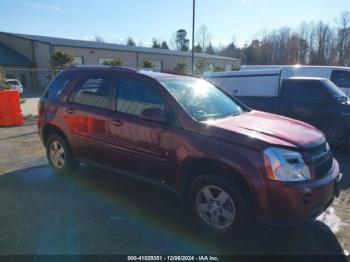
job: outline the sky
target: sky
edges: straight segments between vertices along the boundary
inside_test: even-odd
[[[138,45],[150,46],[153,37],[170,42],[176,30],[183,28],[187,30],[189,39],[191,38],[192,26],[192,0],[42,0],[0,0],[0,31],[90,40],[99,35],[107,42],[124,43],[128,37],[132,37]],[[224,45],[233,41],[240,46],[267,31],[286,26],[297,28],[302,21],[310,22],[322,20],[326,22],[334,23],[336,19],[342,11],[350,10],[350,0],[196,0],[196,28],[203,24],[208,27],[214,46]]]

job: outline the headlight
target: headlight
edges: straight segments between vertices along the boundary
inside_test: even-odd
[[[307,180],[311,179],[310,171],[307,165],[305,164],[301,154],[297,152],[285,149],[279,148],[275,148],[271,147],[264,151],[264,159],[267,171],[268,177],[270,179],[287,182],[290,181],[300,181]]]

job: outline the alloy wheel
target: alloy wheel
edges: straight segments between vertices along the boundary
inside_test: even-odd
[[[233,201],[230,195],[223,189],[217,186],[210,185],[206,185],[199,190],[196,197],[196,210],[199,215],[204,222],[211,227],[215,229],[226,229],[231,226],[235,219],[236,213],[236,209]]]
[[[50,157],[53,164],[57,169],[61,169],[64,167],[65,163],[65,154],[63,145],[58,141],[56,140],[52,142],[50,146]]]

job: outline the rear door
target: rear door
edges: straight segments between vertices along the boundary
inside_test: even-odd
[[[116,102],[115,111],[111,112],[108,122],[109,130],[109,140],[106,145],[109,152],[109,162],[116,168],[125,170],[140,175],[148,177],[162,183],[172,183],[173,177],[171,174],[173,171],[171,158],[172,154],[172,128],[159,123],[147,121],[140,119],[140,115],[142,111],[148,108],[160,108],[165,111],[169,110],[163,97],[150,82],[147,82],[140,78],[121,76],[118,80],[118,85],[115,91]]]
[[[69,127],[74,146],[76,157],[86,160],[96,162],[103,162],[105,158],[105,152],[104,147],[107,134],[107,127],[108,113],[112,105],[112,98],[111,94],[112,90],[112,85],[114,81],[114,77],[111,75],[102,74],[104,75],[93,74],[83,76],[73,90],[63,108],[61,114],[67,126]]]
[[[331,103],[333,102],[323,86],[322,81],[314,80],[301,80],[291,79],[286,81],[284,88],[284,94],[281,101],[280,112],[283,115],[303,121],[312,125],[323,131],[329,138],[333,132],[335,116],[337,116],[336,107]]]

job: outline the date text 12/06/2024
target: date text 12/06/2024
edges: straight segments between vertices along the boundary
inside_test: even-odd
[[[127,259],[129,261],[220,261],[219,257],[217,256],[211,256],[202,255],[198,256],[128,256]]]

